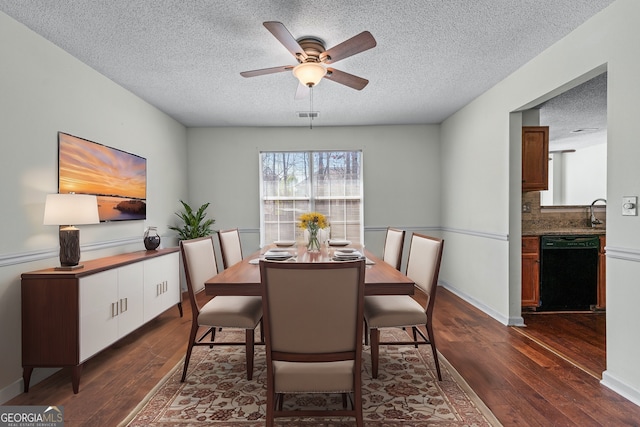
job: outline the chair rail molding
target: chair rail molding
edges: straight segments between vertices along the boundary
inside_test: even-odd
[[[451,227],[441,227],[441,230],[447,232],[459,234],[463,234],[492,239],[496,240],[507,241],[509,240],[509,234],[501,233],[487,232],[475,230],[463,229]]]
[[[640,262],[640,250],[628,248],[614,247],[607,245],[605,248],[605,254],[607,258],[618,259],[629,261]]]
[[[37,261],[47,259],[59,257],[59,248],[48,248],[46,249],[12,254],[0,255],[0,267],[2,267]],[[108,241],[98,242],[81,245],[81,252],[89,251],[93,251],[132,244],[142,243],[140,236],[126,238]]]

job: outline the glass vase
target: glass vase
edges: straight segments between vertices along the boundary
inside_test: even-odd
[[[309,234],[309,238],[307,246],[307,251],[310,252],[316,252],[320,251],[320,243],[318,239],[318,233],[319,229],[310,229],[308,230]]]

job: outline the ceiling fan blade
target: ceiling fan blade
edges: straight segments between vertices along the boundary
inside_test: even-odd
[[[365,31],[357,35],[329,49],[321,54],[320,57],[326,64],[330,64],[375,47],[377,45],[376,41],[369,31]]]
[[[280,67],[275,67],[263,69],[254,70],[241,72],[241,76],[246,77],[251,77],[282,72],[293,70],[294,66],[278,66]]]
[[[362,90],[369,82],[368,80],[345,72],[331,68],[327,68],[327,74],[323,77],[325,78],[347,86],[357,90]]]
[[[300,83],[299,83],[297,87],[295,96],[295,100],[299,100],[303,99],[308,98],[310,92],[310,88],[307,86]]]
[[[282,44],[301,62],[308,57],[307,55],[301,46],[282,23],[275,21],[269,21],[262,23],[276,38]]]

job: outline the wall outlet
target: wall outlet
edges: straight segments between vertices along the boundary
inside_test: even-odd
[[[622,199],[622,216],[637,216],[637,196],[624,196]]]
[[[522,208],[522,212],[525,213],[530,213],[531,211],[531,206],[529,202],[525,202],[527,203],[523,203]]]

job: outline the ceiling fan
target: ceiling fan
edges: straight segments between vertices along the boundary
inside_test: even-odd
[[[299,65],[289,65],[241,72],[242,77],[251,77],[287,71],[292,71],[294,75],[300,82],[295,98],[302,98],[308,93],[310,88],[318,84],[323,77],[357,90],[361,90],[368,84],[368,80],[324,65],[330,64],[375,47],[376,41],[369,31],[365,31],[327,50],[322,40],[315,37],[303,37],[296,40],[282,23],[275,21],[269,21],[262,24],[293,54]]]

